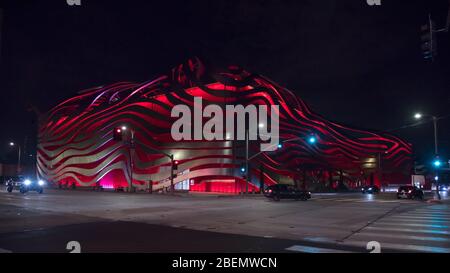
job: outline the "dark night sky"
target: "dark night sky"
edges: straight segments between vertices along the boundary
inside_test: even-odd
[[[366,0],[338,1],[319,0],[261,1],[124,1],[82,0],[82,7],[69,7],[65,0],[43,1],[16,1],[5,2],[1,44],[0,102],[2,131],[0,135],[0,157],[7,160],[14,157],[7,145],[10,140],[33,136],[33,115],[25,111],[27,104],[32,103],[45,112],[57,103],[74,95],[77,91],[95,86],[125,80],[142,82],[164,73],[187,58],[196,55],[217,66],[237,64],[252,72],[262,74],[295,92],[316,111],[329,119],[355,127],[383,130],[399,127],[412,122],[412,115],[416,110],[436,115],[450,115],[450,32],[438,34],[438,57],[432,64],[423,60],[420,48],[420,25],[425,23],[430,12],[440,28],[445,24],[448,6],[447,0],[419,1],[382,0],[382,6],[367,6]],[[418,155],[428,159],[432,157],[433,145],[432,124],[399,130],[395,133],[414,144]],[[441,154],[447,159],[450,151],[450,118],[440,122],[439,140],[441,144]]]

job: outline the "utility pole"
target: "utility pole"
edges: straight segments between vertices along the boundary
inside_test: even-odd
[[[3,15],[3,9],[0,8],[0,63],[1,65],[2,49],[2,31]]]
[[[247,127],[245,134],[246,149],[245,160],[245,164],[246,182],[246,194],[250,193],[249,192],[249,156],[249,132]]]
[[[428,14],[428,22],[420,27],[422,32],[421,37],[422,42],[421,46],[423,54],[424,59],[429,59],[432,63],[437,53],[437,41],[436,37],[438,32],[448,32],[450,24],[450,0],[449,1],[449,6],[445,28],[437,29],[433,20],[432,21],[431,13]]]
[[[131,137],[129,145],[129,153],[130,171],[130,179],[129,192],[133,192],[133,171],[134,167],[133,156],[132,150],[134,149],[134,130],[131,129]]]
[[[437,125],[438,117],[434,116],[432,116],[434,129],[434,136],[435,156],[438,156],[438,136]]]
[[[22,145],[18,144],[18,157],[17,170],[17,174],[18,176],[21,172],[21,146]]]
[[[438,132],[437,125],[438,117],[437,117],[433,115],[432,118],[433,122],[434,134],[434,140],[435,156],[436,160],[438,160],[439,162],[438,143]],[[436,193],[439,201],[440,199],[441,201],[440,191],[439,193],[439,166],[435,166],[436,168],[435,174],[435,178],[438,178],[436,181],[435,179],[436,189]]]
[[[171,190],[170,190],[172,195],[174,192],[174,157],[172,153],[169,157],[171,161],[171,166],[170,179],[171,187],[170,185]]]
[[[153,182],[151,178],[149,181],[148,187],[150,188],[148,189],[150,194],[154,193],[153,192]]]

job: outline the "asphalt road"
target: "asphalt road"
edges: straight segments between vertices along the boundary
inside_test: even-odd
[[[316,253],[343,252],[367,252],[367,242],[375,241],[380,244],[381,252],[450,252],[450,219],[449,200],[447,194],[440,203],[423,201],[397,200],[392,192],[375,195],[349,194],[316,194],[308,202],[285,200],[274,202],[259,196],[244,197],[238,196],[222,196],[199,194],[158,195],[63,190],[49,190],[41,195],[33,192],[23,195],[16,192],[9,194],[0,190],[0,252],[68,252],[67,243],[74,240],[80,243],[82,252],[271,252],[312,252]]]

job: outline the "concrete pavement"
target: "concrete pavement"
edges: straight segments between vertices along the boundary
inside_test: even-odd
[[[216,237],[223,246],[220,251],[233,251],[244,252],[248,251],[271,252],[293,251],[310,252],[367,252],[366,246],[369,241],[380,242],[382,251],[450,252],[450,213],[447,195],[441,204],[432,204],[420,201],[404,200],[397,200],[393,193],[373,195],[364,195],[360,193],[340,194],[317,194],[307,202],[287,200],[274,202],[261,197],[228,196],[220,197],[216,195],[178,194],[176,196],[63,190],[49,190],[43,194],[30,193],[26,194],[0,192],[0,249],[16,251],[27,251],[26,244],[23,238],[28,240],[41,238],[43,243],[48,242],[52,232],[64,234],[60,239],[69,240],[76,240],[76,233],[80,236],[89,229],[96,233],[108,226],[118,232],[109,240],[111,244],[103,244],[92,239],[86,241],[94,243],[88,248],[97,251],[111,251],[115,249],[134,252],[132,243],[126,250],[110,247],[113,242],[131,242],[130,235],[148,242],[159,241],[148,248],[136,245],[135,251],[168,251],[160,239],[152,230],[167,237],[166,241],[171,249],[190,251],[181,242],[175,243],[170,239],[171,235],[165,231],[170,230],[175,234],[196,231],[191,239],[195,242],[206,240],[210,242],[193,247],[191,251],[218,251],[215,246]],[[236,240],[247,240],[248,244],[237,248],[221,241],[229,236],[238,236]],[[50,243],[47,251],[68,251],[63,248],[53,248]],[[46,251],[30,247],[28,251]],[[134,230],[135,225],[148,225]],[[278,240],[285,240],[282,245]],[[10,241],[15,237],[18,241]]]

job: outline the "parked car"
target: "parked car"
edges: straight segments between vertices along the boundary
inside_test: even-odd
[[[380,191],[380,190],[377,186],[373,185],[374,186],[366,186],[362,187],[361,192],[364,194],[369,193],[367,194],[379,193]]]
[[[445,184],[443,185],[439,185],[439,191],[449,191],[450,190],[450,186]]]
[[[305,201],[311,198],[311,193],[307,191],[303,190],[300,190],[291,185],[281,184],[275,184],[277,185],[272,185],[266,188],[264,192],[264,195],[268,198],[275,200],[273,201],[278,201],[281,199],[292,199]]]
[[[6,183],[6,188],[9,193],[11,193],[14,189],[18,190],[22,193],[25,193],[29,191],[35,191],[41,194],[42,194],[44,190],[45,182],[42,180],[31,179],[22,177],[23,176],[17,176],[19,177],[14,177],[9,179]]]
[[[397,194],[397,198],[399,199],[403,198],[414,199],[420,199],[422,200],[424,196],[424,194],[422,190],[415,186],[400,186],[398,189]]]
[[[25,179],[23,176],[12,176],[8,178],[7,178],[5,183],[6,189],[8,192],[12,192],[14,188],[15,189],[19,189],[21,185]]]

